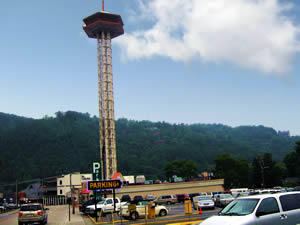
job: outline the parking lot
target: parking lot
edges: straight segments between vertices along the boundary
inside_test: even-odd
[[[190,214],[186,214],[185,211],[185,204],[183,203],[175,203],[177,204],[165,205],[168,211],[168,215],[166,216],[158,216],[153,219],[150,219],[146,217],[142,217],[136,220],[129,219],[125,219],[116,214],[112,215],[113,214],[106,214],[105,216],[95,219],[95,217],[91,216],[92,221],[94,221],[94,223],[112,223],[113,219],[115,224],[150,224],[148,223],[155,224],[166,224],[179,222],[200,221],[201,221],[210,216],[213,215],[217,214],[221,209],[220,208],[216,208],[213,210],[200,210],[203,212],[199,215],[199,211],[192,209],[192,213]]]

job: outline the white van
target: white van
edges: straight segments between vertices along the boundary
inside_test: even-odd
[[[270,194],[256,195],[244,197],[239,198],[233,201],[229,204],[221,211],[217,215],[210,217],[202,222],[201,225],[269,225],[295,225],[300,224],[300,192],[288,192],[286,193],[280,193]]]

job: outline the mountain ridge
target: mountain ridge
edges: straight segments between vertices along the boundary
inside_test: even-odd
[[[214,160],[219,153],[227,152],[236,158],[244,158],[251,162],[256,155],[267,152],[271,152],[275,161],[282,161],[287,152],[292,151],[299,136],[289,136],[283,135],[272,128],[262,126],[244,126],[232,127],[220,124],[172,124],[164,122],[138,121],[121,118],[116,121],[117,158],[118,168],[124,175],[133,175],[144,174],[147,179],[165,179],[164,167],[167,162],[180,159],[191,159],[196,162],[201,171],[213,170]],[[0,113],[0,163],[1,167],[0,176],[1,182],[8,182],[56,175],[78,171],[89,174],[92,170],[92,162],[99,160],[99,122],[96,116],[91,117],[88,113],[82,113],[71,111],[57,112],[54,117],[45,117],[41,119],[33,119],[4,113]]]

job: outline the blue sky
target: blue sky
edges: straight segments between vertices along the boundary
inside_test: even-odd
[[[289,130],[292,135],[300,135],[299,116],[300,78],[299,69],[300,52],[299,35],[300,28],[299,9],[300,3],[296,1],[255,0],[175,0],[171,2],[163,0],[105,0],[105,10],[122,16],[126,35],[113,40],[113,69],[116,118],[125,118],[137,120],[164,121],[172,123],[220,123],[231,126],[248,125],[262,125],[279,130]],[[53,116],[55,112],[71,110],[98,115],[96,41],[87,38],[82,29],[83,18],[101,10],[101,0],[54,0],[48,1],[30,0],[26,1],[6,0],[1,2],[0,15],[1,27],[0,58],[1,62],[0,73],[0,112],[41,119],[44,115]]]

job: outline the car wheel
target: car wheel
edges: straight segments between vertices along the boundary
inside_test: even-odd
[[[160,216],[166,216],[167,215],[167,211],[163,209],[164,210],[160,210],[159,215]]]
[[[22,222],[18,222],[18,225],[23,225],[23,223]]]
[[[136,220],[138,217],[138,213],[136,212],[132,212],[131,214],[131,218],[132,220]]]

